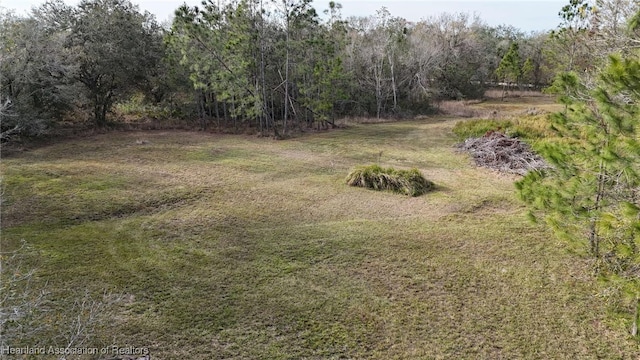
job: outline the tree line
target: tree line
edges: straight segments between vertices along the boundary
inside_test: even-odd
[[[0,95],[1,137],[3,141],[15,136],[37,136],[66,121],[83,119],[97,127],[105,127],[114,121],[110,116],[115,104],[127,101],[133,95],[142,96],[145,103],[170,108],[170,115],[201,127],[254,128],[262,134],[280,137],[310,127],[325,128],[334,126],[336,118],[345,116],[400,117],[429,112],[439,100],[480,98],[487,88],[499,84],[540,88],[549,85],[557,73],[568,70],[586,70],[596,67],[603,52],[594,51],[593,45],[625,49],[629,38],[616,33],[633,9],[633,1],[613,0],[597,1],[611,6],[597,12],[583,1],[573,0],[560,11],[562,25],[555,31],[527,34],[511,26],[490,27],[477,17],[466,14],[444,14],[414,23],[392,15],[384,7],[371,16],[342,18],[340,3],[330,2],[321,15],[309,0],[207,0],[197,7],[180,6],[171,24],[159,25],[151,14],[144,12],[127,0],[82,0],[78,6],[69,6],[60,0],[51,0],[25,16],[16,16],[9,12],[0,13]]]

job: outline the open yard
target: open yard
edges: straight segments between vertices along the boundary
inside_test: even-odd
[[[22,321],[43,326],[16,340],[13,346],[66,346],[71,338],[81,347],[147,347],[153,359],[364,359],[515,359],[638,358],[640,346],[626,334],[628,324],[609,315],[605,300],[585,260],[569,253],[542,225],[530,224],[516,195],[512,177],[474,167],[466,155],[455,152],[451,129],[459,118],[442,116],[402,122],[352,125],[347,128],[285,140],[194,132],[116,132],[70,140],[3,158],[2,252],[6,253],[21,248],[22,269],[36,269],[30,287],[48,292],[35,319]],[[350,187],[343,180],[353,167],[372,163],[399,168],[417,167],[438,189],[417,198]],[[78,321],[88,327],[74,339],[71,329]]]

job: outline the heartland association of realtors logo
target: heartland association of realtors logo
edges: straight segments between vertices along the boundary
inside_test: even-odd
[[[100,348],[96,347],[63,347],[49,346],[33,347],[29,346],[21,347],[14,347],[3,345],[0,348],[0,355],[93,355],[112,356],[113,360],[119,359],[124,360],[150,360],[150,353],[147,347],[121,347],[113,345]]]

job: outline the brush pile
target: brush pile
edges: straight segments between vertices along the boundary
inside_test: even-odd
[[[428,180],[417,169],[405,170],[396,170],[392,168],[383,168],[377,165],[371,165],[369,166],[362,166],[355,169],[347,176],[346,181],[348,185],[367,188],[375,190],[388,190],[414,197],[425,193],[433,189],[434,183]]]
[[[499,172],[523,175],[532,170],[536,170],[545,169],[550,167],[545,160],[535,153],[529,145],[516,138],[512,138],[502,133],[494,131],[489,131],[484,136],[477,138],[469,138],[462,143],[458,144],[458,148],[469,153],[472,157],[477,165],[499,171]]]

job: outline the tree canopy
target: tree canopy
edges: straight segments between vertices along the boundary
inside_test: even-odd
[[[573,70],[581,76],[591,74],[604,66],[602,60],[609,53],[629,54],[637,44],[637,26],[633,26],[638,4],[628,1],[599,0],[594,3],[573,0],[560,10],[560,27],[552,32],[526,34],[511,26],[490,27],[470,14],[445,14],[413,23],[392,15],[385,7],[370,16],[342,19],[340,3],[330,2],[323,17],[310,0],[267,1],[253,0],[206,1],[199,7],[180,6],[171,24],[160,27],[150,14],[142,12],[128,0],[85,0],[73,7],[56,0],[37,8],[28,16],[20,17],[5,13],[0,15],[3,45],[1,52],[0,94],[5,104],[2,126],[3,139],[16,135],[38,135],[65,119],[82,117],[97,127],[107,126],[114,106],[135,98],[162,109],[161,113],[204,128],[256,129],[261,133],[281,137],[308,127],[327,128],[340,116],[404,117],[433,111],[433,104],[441,100],[481,98],[486,89],[502,83],[516,83],[539,88],[550,84],[555,75],[566,70]]]

